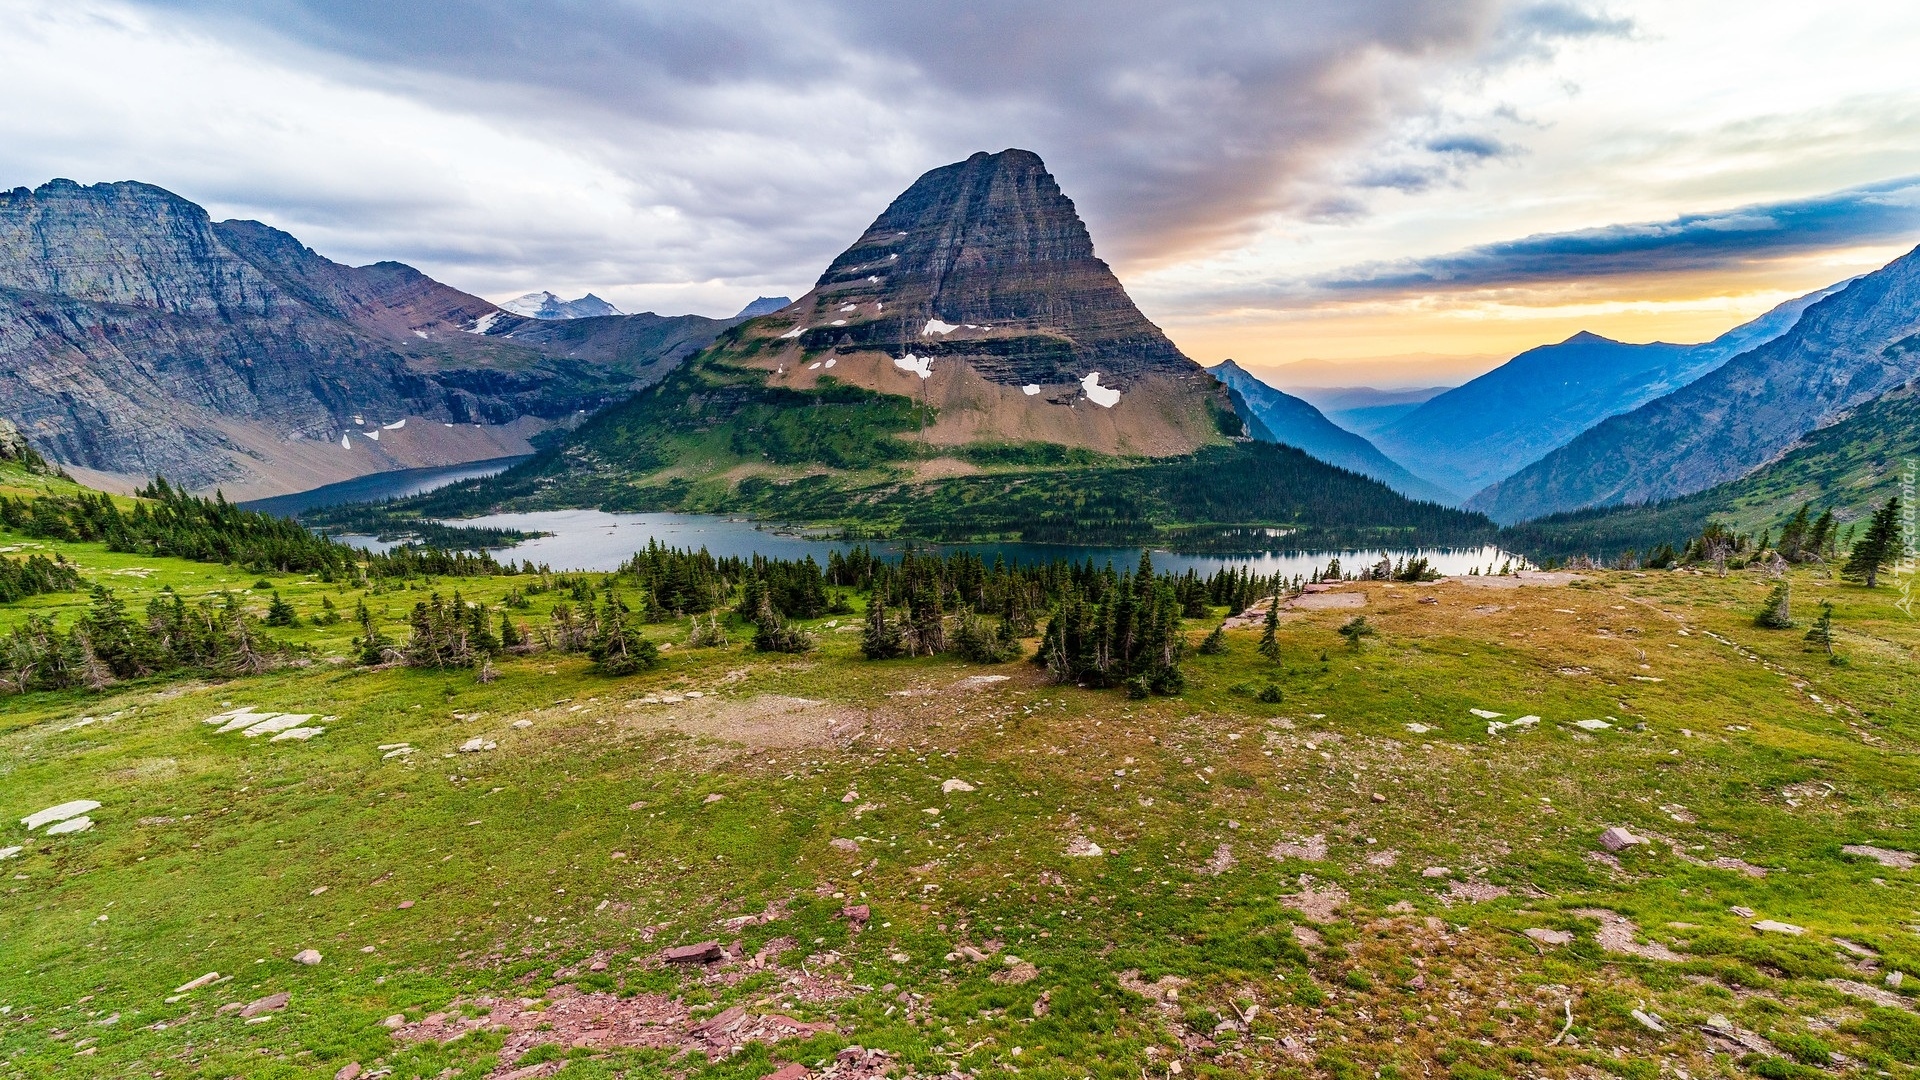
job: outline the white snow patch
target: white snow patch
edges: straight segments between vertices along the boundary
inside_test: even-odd
[[[404,428],[407,419],[403,418],[394,422],[382,425],[382,430],[398,430]]]
[[[362,431],[363,436],[373,441],[378,442],[380,438],[380,434],[378,430],[372,431]]]
[[[808,365],[807,370],[816,370],[823,366],[821,362],[817,361]]]
[[[842,306],[838,309],[841,313],[850,312],[856,310],[857,306],[856,304],[849,303]]]
[[[949,334],[960,327],[956,324],[950,324],[936,318],[931,318],[925,325],[922,331],[922,336],[941,335]]]
[[[923,380],[931,377],[931,357],[920,357],[908,352],[906,356],[893,359],[894,366],[901,370],[915,373]]]
[[[502,315],[502,311],[494,310],[478,318],[466,332],[481,335],[488,333]]]
[[[48,823],[62,821],[98,809],[103,804],[92,800],[74,800],[42,810],[20,820],[29,832]]]
[[[421,339],[428,339],[429,335],[424,331],[415,329],[412,332],[415,336]]]
[[[1091,402],[1106,408],[1113,408],[1121,398],[1121,390],[1100,386],[1100,374],[1092,371],[1081,382],[1083,391]]]
[[[835,320],[829,325],[836,326],[846,326],[849,320],[841,319],[839,320]]]
[[[830,357],[824,361],[824,367],[831,370],[837,363],[837,358],[834,357]]]
[[[343,449],[351,449],[349,436],[343,433],[341,443]]]
[[[1036,384],[1028,384],[1022,387],[1023,393],[1027,396],[1037,396],[1041,391],[1041,387]]]
[[[780,335],[780,339],[792,339],[800,337],[806,330],[805,324],[797,325],[785,334]]]

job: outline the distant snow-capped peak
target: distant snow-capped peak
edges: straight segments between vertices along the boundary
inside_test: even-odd
[[[521,316],[546,320],[560,320],[625,314],[612,305],[590,293],[576,300],[564,301],[548,290],[527,294],[499,305],[502,310]]]

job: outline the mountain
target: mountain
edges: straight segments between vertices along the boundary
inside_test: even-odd
[[[530,318],[545,320],[567,320],[592,317],[615,316],[624,314],[611,304],[590,293],[576,300],[564,301],[551,292],[542,291],[527,294],[498,305],[501,310]]]
[[[743,320],[775,312],[787,306],[792,302],[790,298],[785,296],[773,297],[761,296],[750,302],[737,313],[736,319]]]
[[[1718,521],[1736,531],[1755,537],[1768,530],[1777,538],[1785,521],[1802,505],[1810,505],[1812,516],[1831,508],[1842,527],[1864,520],[1891,495],[1901,494],[1901,473],[1907,461],[1920,451],[1920,382],[1909,382],[1867,403],[1837,422],[1804,435],[1781,458],[1741,478],[1656,504],[1600,508],[1553,515],[1502,530],[1503,544],[1535,557],[1586,555],[1608,558],[1629,550],[1644,554],[1664,543],[1680,548],[1710,521]]]
[[[1255,436],[1296,447],[1315,458],[1378,480],[1408,498],[1445,503],[1454,502],[1445,491],[1415,476],[1385,456],[1364,437],[1338,427],[1309,402],[1270,387],[1229,359],[1207,370],[1238,395],[1261,425]]]
[[[498,477],[443,489],[411,504],[418,513],[446,514],[504,505],[729,511],[933,537],[1143,538],[1197,525],[1216,540],[1244,527],[1309,535],[1475,537],[1491,531],[1482,517],[1409,502],[1376,482],[1289,449],[1245,440],[1230,391],[1177,349],[1136,307],[1095,248],[1074,207],[1036,154],[1010,149],[931,170],[898,196],[798,301],[734,327],[656,386],[594,417],[541,456]]]
[[[272,495],[395,468],[448,464],[531,451],[528,439],[654,382],[671,362],[705,345],[728,324],[689,316],[662,335],[647,316],[620,341],[588,349],[547,331],[550,324],[514,315],[393,261],[353,268],[326,259],[284,232],[253,221],[212,222],[203,208],[158,187],[131,182],[87,186],[59,180],[0,194],[0,407],[50,459],[97,484],[124,487],[158,473],[199,490],[220,486],[236,498]]]
[[[1368,438],[1448,389],[1452,386],[1432,386],[1397,389],[1366,386],[1334,386],[1295,389],[1289,392],[1318,408],[1326,418],[1348,431]]]
[[[1655,502],[1699,491],[1739,477],[1776,458],[1807,433],[1832,423],[1849,411],[1907,382],[1920,370],[1920,251],[1919,247],[1877,271],[1858,278],[1807,307],[1786,333],[1739,355],[1688,386],[1604,422],[1506,480],[1478,494],[1469,504],[1503,521],[1516,521],[1587,506]]]
[[[1414,472],[1466,498],[1522,469],[1610,416],[1629,411],[1691,383],[1734,356],[1788,331],[1808,307],[1841,285],[1789,301],[1703,345],[1627,344],[1582,331],[1559,343],[1528,350],[1497,369],[1434,398],[1372,435],[1381,450]]]

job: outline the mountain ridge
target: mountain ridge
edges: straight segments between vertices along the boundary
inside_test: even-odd
[[[1748,473],[1783,454],[1799,439],[1911,378],[1920,368],[1920,247],[1871,273],[1853,279],[1808,305],[1785,334],[1743,352],[1687,386],[1604,421],[1513,476],[1479,493],[1467,504],[1505,523],[1593,506],[1654,502],[1698,492]]]

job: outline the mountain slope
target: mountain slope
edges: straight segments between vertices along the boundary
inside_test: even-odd
[[[1808,306],[1842,286],[1837,285],[1787,302],[1705,344],[1689,346],[1663,343],[1627,344],[1582,331],[1560,343],[1528,350],[1501,367],[1434,398],[1372,435],[1377,446],[1411,471],[1445,486],[1463,499],[1515,473],[1610,416],[1627,412],[1696,380],[1735,355],[1787,332]]]
[[[1806,503],[1814,515],[1831,508],[1842,527],[1865,519],[1890,496],[1901,493],[1901,470],[1920,450],[1920,383],[1908,383],[1862,406],[1838,422],[1805,435],[1778,460],[1736,480],[1658,504],[1587,510],[1551,516],[1502,530],[1503,541],[1528,554],[1567,556],[1579,554],[1609,557],[1627,549],[1644,553],[1665,542],[1680,547],[1712,519],[1740,532],[1755,536],[1768,529],[1777,537],[1785,520]]]
[[[411,504],[419,513],[460,513],[500,505],[725,510],[937,537],[1086,535],[1147,538],[1194,526],[1222,538],[1243,527],[1299,530],[1301,535],[1466,537],[1486,534],[1484,518],[1410,503],[1378,483],[1284,448],[1249,445],[1227,389],[1182,353],[1139,312],[1094,248],[1076,211],[1035,154],[1012,149],[929,171],[890,205],[804,296],[779,311],[742,323],[649,390],[592,418],[556,448],[499,477],[447,489]]]
[[[124,486],[160,472],[199,490],[219,486],[238,498],[275,494],[399,467],[448,464],[529,451],[528,437],[625,395],[657,378],[643,362],[677,359],[710,340],[726,324],[707,319],[680,325],[654,356],[641,343],[578,356],[529,327],[543,327],[394,262],[351,268],[327,260],[282,231],[251,221],[212,222],[202,208],[165,190],[136,182],[82,186],[60,179],[37,188],[0,193],[0,405],[51,458],[96,482]]]
[[[1740,476],[1778,456],[1801,437],[1912,378],[1920,368],[1920,248],[1810,305],[1787,333],[1746,352],[1684,388],[1604,422],[1514,476],[1477,495],[1470,504],[1505,522],[1588,506],[1657,501],[1691,493]]]
[[[1352,387],[1304,387],[1292,389],[1279,388],[1310,403],[1336,425],[1368,439],[1452,387],[1438,386],[1395,389],[1356,386]]]
[[[611,304],[591,293],[572,301],[563,300],[551,292],[543,291],[523,295],[499,305],[501,310],[531,318],[547,320],[567,320],[592,317],[615,316],[624,314]]]
[[[1385,456],[1365,438],[1335,425],[1307,401],[1270,387],[1229,359],[1207,370],[1237,394],[1260,424],[1263,433],[1254,431],[1256,437],[1297,447],[1315,458],[1378,480],[1408,498],[1445,503],[1455,502],[1444,490],[1415,476]]]

